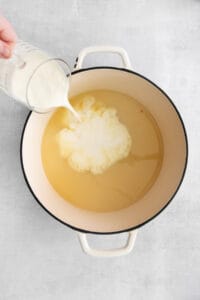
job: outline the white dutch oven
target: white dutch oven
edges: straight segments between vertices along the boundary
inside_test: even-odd
[[[141,75],[131,70],[131,66],[126,51],[122,48],[106,46],[92,47],[83,49],[76,61],[75,70],[72,74],[71,78],[70,97],[90,90],[101,89],[105,89],[117,91],[128,95],[138,100],[149,110],[156,120],[162,134],[164,147],[164,157],[162,167],[159,176],[154,184],[144,197],[137,202],[127,208],[121,210],[108,213],[98,213],[82,210],[72,205],[61,197],[53,188],[48,181],[43,169],[41,158],[41,144],[43,132],[52,113],[44,114],[30,113],[26,121],[22,135],[21,146],[21,160],[23,172],[28,186],[37,201],[48,213],[59,221],[78,231],[79,240],[84,251],[89,254],[96,256],[116,256],[129,253],[133,249],[137,231],[136,229],[150,221],[160,213],[169,203],[176,193],[183,179],[186,167],[188,153],[186,132],[181,117],[175,106],[170,99],[161,89],[148,79]],[[128,237],[126,245],[121,248],[104,250],[92,249],[89,245],[87,239],[87,233],[104,234],[111,234],[124,232],[128,231]],[[94,67],[85,69],[81,68],[84,59],[86,55],[93,52],[110,52],[118,54],[122,60],[124,68],[104,67]]]

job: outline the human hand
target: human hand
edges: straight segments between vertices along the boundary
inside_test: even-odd
[[[17,38],[17,36],[11,24],[1,15],[0,16],[0,58],[7,58],[11,57],[13,48],[14,48]]]

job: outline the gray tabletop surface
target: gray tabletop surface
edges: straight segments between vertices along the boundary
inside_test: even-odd
[[[29,192],[22,174],[19,151],[21,134],[28,110],[0,91],[0,300],[103,300],[147,300],[200,300],[200,294],[200,87],[200,0],[194,0],[81,0],[35,0],[0,0],[0,8],[3,13],[13,24],[20,38],[40,47],[52,54],[66,59],[72,68],[76,56],[82,48],[90,45],[107,44],[122,46],[127,50],[133,65],[133,69],[151,79],[168,93],[180,111],[185,123],[188,134],[190,153],[187,174],[178,194],[166,210],[150,223],[140,229],[134,250],[129,256],[109,259],[86,256],[81,250],[75,232],[55,220],[40,207]],[[123,244],[125,237],[124,235],[106,237],[92,236],[89,242],[98,247]],[[118,66],[119,60],[110,55],[93,55],[85,61],[87,66],[107,64]]]

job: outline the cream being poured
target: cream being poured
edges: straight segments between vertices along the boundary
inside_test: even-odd
[[[69,87],[69,76],[66,75],[69,73],[69,68],[65,62],[61,59],[54,59],[49,57],[48,54],[37,48],[32,48],[24,42],[18,42],[15,49],[13,57],[7,61],[4,67],[5,71],[5,76],[10,77],[8,91],[13,97],[37,112],[46,112],[57,107],[64,107],[72,112],[75,118],[79,120],[79,116],[70,103],[68,99]]]

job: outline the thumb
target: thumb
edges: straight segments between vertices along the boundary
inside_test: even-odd
[[[7,43],[6,43],[2,41],[0,41],[0,58],[9,58],[11,55],[11,50]]]

